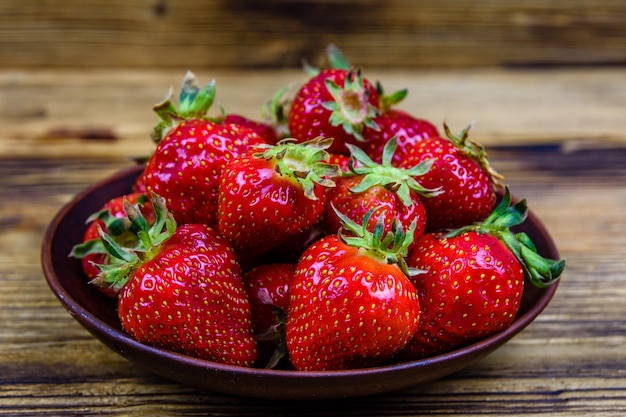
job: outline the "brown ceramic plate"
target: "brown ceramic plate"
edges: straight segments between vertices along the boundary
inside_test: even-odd
[[[205,390],[255,397],[283,399],[305,399],[355,397],[403,389],[443,377],[462,369],[491,353],[517,334],[535,319],[547,305],[557,289],[557,284],[542,290],[527,284],[520,310],[515,321],[508,329],[474,344],[450,353],[422,360],[347,371],[317,372],[253,369],[220,364],[175,353],[167,350],[138,343],[122,331],[117,317],[114,303],[85,283],[79,261],[67,257],[71,248],[83,238],[86,217],[97,210],[111,198],[127,193],[140,171],[140,167],[134,167],[92,186],[78,195],[57,214],[47,229],[42,247],[42,267],[49,286],[73,317],[104,344],[127,359],[156,374]],[[533,240],[542,256],[556,259],[560,258],[553,242],[541,222],[530,212],[529,217],[521,227]]]

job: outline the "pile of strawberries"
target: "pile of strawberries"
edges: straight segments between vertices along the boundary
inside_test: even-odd
[[[291,96],[283,89],[270,101],[267,121],[260,122],[222,110],[218,117],[206,116],[215,98],[215,81],[201,88],[192,73],[185,75],[177,108],[169,95],[153,108],[160,117],[152,135],[157,145],[131,192],[115,198],[90,217],[83,243],[76,245],[71,255],[81,259],[87,280],[116,301],[123,330],[139,341],[219,363],[309,371],[352,369],[423,358],[451,351],[508,327],[516,316],[526,281],[542,287],[554,283],[564,269],[564,261],[542,258],[527,235],[509,230],[524,221],[527,211],[525,200],[513,204],[502,178],[490,167],[484,148],[469,139],[469,128],[454,136],[445,124],[442,135],[433,124],[395,107],[407,90],[386,95],[379,83],[373,84],[334,47],[329,47],[329,67],[321,70],[308,69],[311,77]]]

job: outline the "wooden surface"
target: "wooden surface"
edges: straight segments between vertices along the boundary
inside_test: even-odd
[[[161,67],[293,68],[299,66],[303,57],[316,61],[327,43],[335,42],[364,66],[407,67],[570,65],[626,64],[626,2],[619,0],[529,0],[518,2],[479,0],[470,2],[451,0],[424,1],[402,0],[373,1],[369,0],[332,1],[328,0],[215,0],[198,2],[194,0],[145,0],[141,1],[105,0],[86,1],[3,0],[0,4],[0,67],[7,67]]]
[[[489,147],[493,165],[505,175],[515,195],[527,198],[530,206],[548,228],[568,266],[554,300],[536,321],[501,349],[460,373],[433,383],[379,397],[316,403],[276,403],[199,391],[147,373],[105,348],[73,320],[46,286],[38,259],[43,232],[54,214],[81,189],[131,164],[129,158],[147,154],[152,148],[148,136],[155,119],[150,108],[172,84],[178,88],[181,71],[103,70],[0,70],[0,415],[124,415],[143,416],[166,415],[265,416],[269,415],[432,416],[532,415],[551,416],[626,416],[626,214],[626,72],[619,68],[581,68],[574,70],[515,70],[379,71],[373,73],[390,88],[409,86],[411,94],[403,107],[438,124],[446,119],[455,130],[476,119],[473,135]],[[259,117],[260,102],[281,86],[302,77],[299,71],[225,72],[197,72],[201,80],[218,79],[218,98],[228,110]]]

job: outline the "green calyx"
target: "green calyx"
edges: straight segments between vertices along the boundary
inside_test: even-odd
[[[346,57],[336,45],[330,43],[325,50],[330,69],[339,69],[347,71],[343,88],[330,79],[325,79],[325,85],[333,99],[322,104],[324,108],[330,111],[329,123],[333,126],[341,126],[346,133],[353,136],[359,141],[364,141],[362,134],[363,128],[368,127],[379,131],[379,127],[373,119],[379,114],[378,109],[369,102],[370,90],[365,88],[360,69],[353,69]],[[322,71],[318,68],[314,67],[305,62],[304,69],[307,74],[312,77],[317,76]]]
[[[405,259],[408,253],[408,249],[414,240],[414,233],[416,226],[416,221],[414,220],[406,231],[398,220],[394,218],[391,231],[385,233],[385,218],[384,211],[378,218],[372,233],[368,230],[367,226],[371,217],[375,212],[384,207],[377,207],[368,211],[364,217],[362,225],[358,224],[342,213],[334,206],[334,205],[330,205],[340,220],[343,227],[339,230],[338,237],[347,245],[359,248],[365,251],[374,258],[383,260],[388,264],[397,264],[400,269],[408,276],[413,276],[422,272],[421,270],[407,266]]]
[[[326,53],[326,58],[328,62],[328,67],[334,69],[341,69],[348,70],[351,68],[351,64],[343,53],[336,45],[332,44],[328,44],[325,51]],[[321,69],[317,67],[313,66],[304,60],[303,65],[304,72],[311,77],[318,75],[321,71]]]
[[[214,101],[216,93],[216,85],[215,80],[213,80],[201,88],[196,76],[191,71],[187,71],[183,80],[179,96],[179,105],[178,110],[172,100],[173,92],[171,88],[161,102],[157,103],[153,108],[159,117],[159,121],[153,129],[152,138],[157,143],[162,140],[168,131],[182,120],[197,119],[205,119],[209,120],[206,115]]]
[[[512,206],[509,189],[505,186],[505,194],[501,201],[491,214],[483,221],[449,232],[446,236],[450,237],[457,236],[468,231],[474,231],[478,233],[489,234],[497,238],[506,245],[516,257],[524,269],[526,275],[533,285],[542,288],[550,285],[556,282],[565,268],[565,260],[554,260],[545,258],[538,254],[536,247],[528,235],[524,232],[514,233],[509,228],[520,224],[526,219],[528,212],[527,203],[525,198]]]
[[[262,113],[265,121],[274,128],[279,138],[284,139],[290,136],[288,125],[288,115],[290,103],[289,98],[286,96],[289,90],[289,86],[285,86],[280,89],[273,95],[271,99],[267,100],[262,107]]]
[[[104,209],[94,213],[88,217],[85,223],[88,224],[97,221],[102,222],[108,234],[123,245],[133,245],[137,241],[134,227],[127,217],[117,217],[113,215],[109,209]],[[103,244],[101,239],[95,238],[75,245],[68,256],[81,259],[90,254],[106,254],[107,252]],[[148,200],[143,194],[137,198],[137,204],[143,204]]]
[[[275,170],[279,175],[288,177],[298,182],[303,189],[305,196],[312,200],[317,200],[314,190],[315,183],[325,187],[334,187],[336,183],[332,180],[339,175],[341,171],[338,165],[328,163],[330,156],[326,150],[332,145],[332,138],[319,137],[299,143],[293,138],[282,139],[277,145],[262,144],[257,146],[263,151],[253,156],[273,161]]]
[[[378,80],[376,83],[376,89],[378,93],[379,97],[379,107],[381,114],[395,106],[405,99],[408,94],[408,89],[405,88],[400,90],[395,91],[390,94],[386,94],[382,85]]]
[[[365,89],[360,69],[355,70],[340,48],[333,44],[329,44],[325,49],[328,68],[348,71],[344,88],[329,80],[326,81],[326,85],[334,100],[324,103],[324,107],[333,112],[329,121],[334,126],[342,126],[347,133],[353,135],[358,141],[363,141],[362,130],[366,126],[375,130],[380,129],[373,119],[381,113],[402,101],[408,93],[407,89],[398,90],[389,95],[385,95],[380,81],[376,83],[376,90],[379,95],[380,104],[378,109],[369,103],[369,90]],[[305,73],[311,77],[317,76],[321,72],[320,68],[315,67],[304,61],[303,65]]]
[[[173,235],[176,229],[176,223],[172,215],[168,212],[163,198],[153,193],[151,198],[156,220],[151,226],[141,213],[139,205],[124,201],[124,206],[128,219],[134,227],[136,238],[136,245],[129,247],[123,246],[110,235],[99,229],[101,242],[110,257],[110,263],[97,265],[101,271],[97,278],[91,282],[97,285],[111,287],[118,292],[131,277],[134,272],[141,264],[150,259],[157,253],[163,243]]]
[[[361,182],[350,190],[355,193],[363,192],[374,186],[382,186],[398,195],[403,204],[408,207],[414,203],[410,195],[411,190],[426,197],[436,196],[443,192],[440,187],[435,189],[429,189],[422,186],[415,178],[425,174],[432,168],[433,159],[426,159],[410,169],[400,168],[392,165],[392,159],[397,147],[397,139],[394,137],[387,142],[383,150],[381,164],[375,162],[360,148],[350,144],[346,144],[350,151],[349,169],[351,174],[364,176]]]
[[[376,130],[381,129],[374,120],[379,112],[377,108],[369,102],[369,89],[365,88],[363,78],[360,70],[350,70],[346,75],[344,86],[340,86],[330,79],[325,80],[326,87],[334,100],[322,103],[323,107],[330,111],[329,123],[333,126],[341,126],[346,133],[351,135],[360,141],[364,141],[362,134],[363,129],[366,127]]]
[[[395,91],[388,95],[386,95],[382,85],[378,80],[376,83],[376,90],[379,95],[380,103],[379,108],[381,113],[401,102],[408,94],[408,89],[403,89]],[[326,53],[330,68],[349,70],[352,68],[351,64],[341,50],[335,44],[329,44],[326,49]],[[319,69],[313,74],[319,73]]]
[[[489,163],[487,152],[483,146],[469,139],[469,133],[473,125],[472,123],[458,135],[451,134],[451,131],[446,123],[444,123],[444,130],[447,137],[461,152],[478,163],[481,168],[488,174],[491,181],[494,185],[502,185],[503,176],[496,171]]]

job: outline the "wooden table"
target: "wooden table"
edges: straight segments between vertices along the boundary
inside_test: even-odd
[[[463,415],[626,416],[626,213],[626,72],[620,67],[610,69],[529,70],[371,71],[369,76],[383,81],[389,91],[407,85],[411,93],[402,107],[439,124],[445,120],[457,131],[475,119],[474,137],[489,148],[493,165],[505,175],[514,194],[527,198],[531,209],[543,220],[568,264],[555,298],[539,318],[500,350],[461,372],[441,380],[402,392],[351,401],[280,403],[201,392],[145,372],[104,347],[70,317],[46,285],[40,268],[39,251],[44,230],[55,213],[79,190],[131,164],[130,158],[147,155],[153,148],[147,135],[156,119],[150,108],[172,84],[176,89],[184,71],[0,70],[0,415],[221,415],[242,415],[459,416]],[[283,85],[304,79],[299,71],[197,73],[202,82],[214,76],[218,83],[218,99],[227,110],[260,117],[260,103]]]

